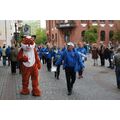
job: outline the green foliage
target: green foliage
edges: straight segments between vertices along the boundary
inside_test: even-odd
[[[41,28],[40,28],[36,30],[36,43],[37,45],[41,44],[45,44],[47,38],[46,34],[46,30]]]
[[[87,30],[85,32],[84,41],[92,43],[97,41],[98,37],[97,26],[92,26]]]
[[[113,40],[118,41],[120,41],[120,31],[116,31],[115,33],[114,31]]]

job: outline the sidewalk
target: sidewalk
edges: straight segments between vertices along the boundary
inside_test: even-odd
[[[116,87],[116,80],[114,70],[109,69],[106,67],[96,66],[95,68],[92,64],[92,62],[91,57],[89,57],[86,63],[86,67],[84,73],[84,78],[80,79],[77,79],[75,85],[74,84],[73,94],[70,96],[67,95],[66,83],[65,79],[65,75],[61,65],[61,69],[60,80],[55,79],[54,77],[54,73],[48,72],[47,73],[46,65],[42,65],[42,68],[39,73],[40,73],[40,86],[42,90],[42,96],[40,97],[35,97],[30,94],[31,95],[20,95],[19,93],[21,89],[22,86],[21,85],[22,80],[21,76],[17,70],[17,75],[12,75],[10,69],[10,67],[6,66],[7,67],[2,67],[0,62],[0,99],[3,100],[120,100],[120,89],[119,91]],[[29,88],[32,89],[30,84]]]

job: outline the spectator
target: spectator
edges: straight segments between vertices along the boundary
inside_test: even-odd
[[[2,50],[0,45],[0,61],[2,56]]]
[[[105,64],[105,55],[104,57],[105,46],[104,45],[101,41],[100,45],[99,50],[100,62],[101,60],[101,66],[104,66]]]
[[[9,45],[6,49],[6,55],[8,62],[8,66],[10,66],[10,55],[11,49]]]
[[[94,67],[96,65],[98,65],[98,61],[97,61],[99,53],[98,55],[98,51],[97,44],[93,44],[91,52],[92,56],[93,61],[94,59],[94,65],[93,63]]]
[[[11,47],[10,59],[11,61],[11,72],[12,74],[16,73],[16,69],[17,61],[17,55],[18,53],[14,47]]]
[[[4,44],[2,51],[3,62],[3,66],[6,66],[6,48]]]
[[[117,88],[120,89],[120,48],[118,48],[117,52],[114,57],[113,62],[115,66],[115,70],[117,83]]]

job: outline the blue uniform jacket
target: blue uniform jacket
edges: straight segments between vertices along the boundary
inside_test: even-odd
[[[81,49],[80,47],[76,48],[76,49],[81,56],[84,63],[85,59],[86,58],[88,58],[86,56],[87,52],[85,48],[83,47]]]
[[[53,55],[53,50],[48,48],[46,48],[44,52],[44,54],[47,60],[48,59],[52,59]]]
[[[61,55],[61,56],[57,61],[55,64],[55,65],[59,65],[63,62],[61,61],[64,61],[63,65],[63,69],[68,68],[73,68],[75,72],[80,70],[85,67],[84,66],[84,65],[80,56],[78,53],[79,52],[73,51],[75,50],[69,51],[68,50],[64,51]]]
[[[6,56],[9,57],[11,52],[11,48],[9,47],[7,48],[6,49]]]
[[[45,48],[41,48],[39,51],[39,56],[41,59],[44,54]]]
[[[78,47],[76,50],[86,55],[87,53],[86,49],[83,47],[82,48]]]

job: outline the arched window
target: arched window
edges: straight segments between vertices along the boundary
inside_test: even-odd
[[[105,20],[100,20],[100,23],[105,23]]]
[[[69,42],[70,40],[70,32],[68,31],[66,31],[64,35],[64,38],[65,42]]]
[[[84,42],[85,31],[82,31],[81,34],[82,39]]]
[[[87,20],[81,20],[81,23],[87,23]]]
[[[100,36],[101,41],[105,41],[105,31],[101,31]]]
[[[111,41],[113,38],[114,32],[111,30],[109,33],[109,40]]]
[[[54,39],[54,34],[52,34],[52,39]]]
[[[81,34],[82,37],[84,37],[85,33],[85,31],[82,31]]]

